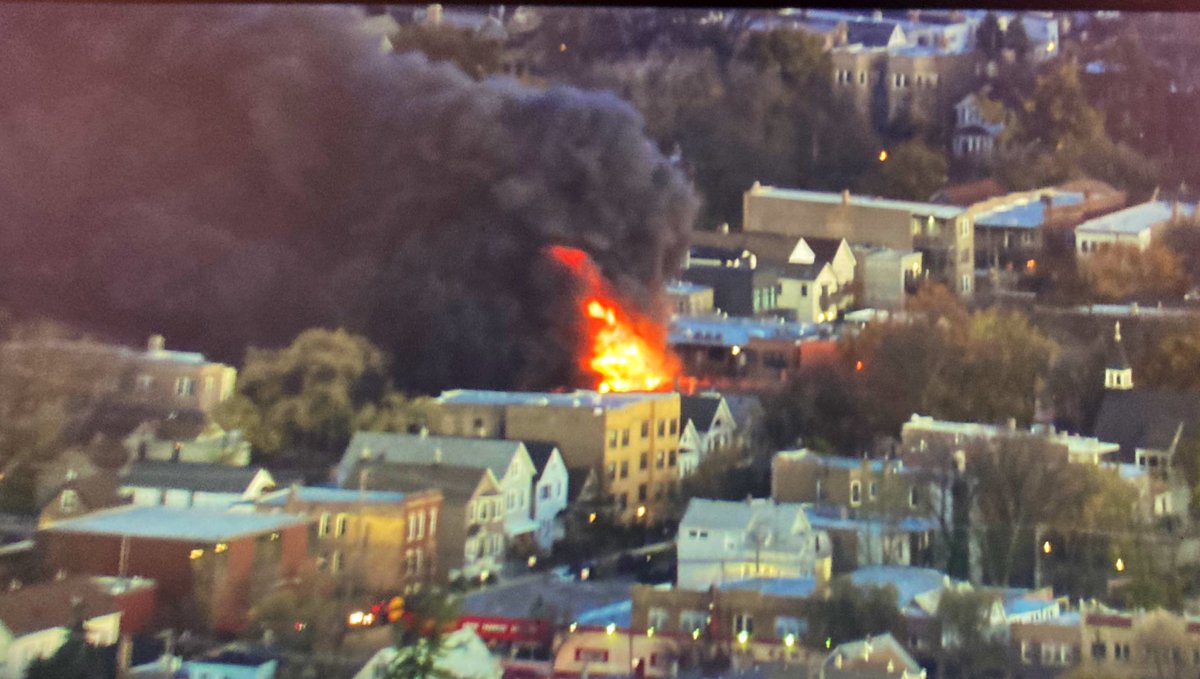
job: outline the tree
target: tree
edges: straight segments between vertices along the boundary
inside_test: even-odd
[[[1156,610],[1146,614],[1141,623],[1136,634],[1136,643],[1144,654],[1145,660],[1144,665],[1153,670],[1152,676],[1156,679],[1180,679],[1191,675],[1190,664],[1182,651],[1191,645],[1185,618],[1160,610]]]
[[[327,574],[315,571],[304,575],[298,583],[277,587],[257,601],[250,610],[250,633],[257,637],[268,636],[286,648],[305,653],[334,650],[339,647],[345,634],[345,609],[337,591],[337,582]]]
[[[320,459],[340,453],[346,446],[356,426],[373,424],[388,428],[408,428],[410,415],[419,420],[419,402],[409,404],[390,390],[389,357],[363,337],[340,330],[311,329],[302,333],[286,348],[279,350],[250,349],[238,381],[238,393],[222,405],[215,414],[218,422],[227,429],[241,429],[258,452],[272,454],[293,450],[306,451]]]
[[[438,589],[427,589],[405,599],[405,616],[394,627],[396,648],[400,651],[384,670],[383,679],[445,679],[450,676],[436,664],[443,647],[443,640],[446,633],[451,630],[458,616],[460,604],[456,597]]]
[[[942,592],[935,615],[942,637],[939,667],[943,676],[955,679],[982,679],[1006,676],[1011,663],[1008,648],[1002,639],[990,633],[990,613],[996,599],[995,595],[988,592],[947,590]]]
[[[775,449],[795,447],[799,444],[819,452],[833,452],[854,453],[866,448],[872,441],[872,428],[863,428],[862,422],[870,413],[851,377],[842,367],[818,364],[804,368],[780,392],[764,396],[763,402],[764,412],[763,425],[766,435]]]
[[[824,649],[871,635],[890,633],[898,639],[906,638],[906,625],[897,605],[897,590],[891,586],[857,588],[848,577],[843,576],[833,579],[827,596],[810,598],[808,606],[808,634],[806,642],[811,648]]]
[[[1189,289],[1200,287],[1200,220],[1194,216],[1190,218],[1181,218],[1172,221],[1162,236],[1161,243],[1169,250],[1178,256],[1188,280]]]
[[[900,144],[887,152],[886,160],[878,162],[863,177],[859,185],[859,191],[896,199],[925,201],[945,184],[947,176],[947,161],[945,155],[935,150],[920,140],[915,139]]]
[[[1126,244],[1114,244],[1089,256],[1084,265],[1084,278],[1088,281],[1094,298],[1101,301],[1116,302],[1138,301],[1143,302],[1154,302],[1180,298],[1186,290],[1187,284],[1179,257],[1160,244],[1152,244],[1144,250]]]
[[[1004,48],[1013,51],[1018,61],[1024,61],[1027,57],[1030,46],[1030,41],[1024,26],[1023,16],[1018,13],[1009,23],[1004,33],[1003,38]]]
[[[976,47],[989,59],[994,59],[999,56],[1003,43],[1003,34],[996,16],[990,11],[985,14],[976,31]]]
[[[96,647],[87,642],[83,623],[80,619],[70,627],[67,638],[54,654],[47,658],[36,658],[27,666],[25,679],[107,679],[111,674],[111,662],[107,662]]]
[[[1189,391],[1200,389],[1200,328],[1187,332],[1179,332],[1166,335],[1138,362],[1136,372],[1140,384],[1150,388],[1177,391]]]

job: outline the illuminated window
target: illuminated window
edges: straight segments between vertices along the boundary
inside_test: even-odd
[[[341,537],[346,536],[348,524],[348,516],[345,514],[338,514],[336,518],[335,531],[335,537]]]
[[[330,528],[331,515],[328,513],[322,513],[318,525],[318,537],[325,537],[329,534]]]
[[[195,388],[194,380],[190,377],[178,377],[175,382],[175,392],[177,396],[187,397],[194,396]]]

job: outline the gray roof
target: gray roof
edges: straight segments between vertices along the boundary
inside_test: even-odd
[[[556,443],[545,441],[523,441],[532,462],[537,475],[540,476],[544,471],[554,452],[558,447]]]
[[[147,506],[135,505],[96,512],[74,519],[58,522],[42,531],[53,533],[81,533],[175,540],[189,540],[212,543],[247,535],[267,533],[308,523],[306,519],[286,514],[270,514],[202,508],[181,508],[153,505]]]
[[[402,492],[374,491],[361,491],[356,488],[334,488],[314,486],[295,486],[275,493],[258,501],[259,505],[284,507],[294,493],[296,501],[306,503],[355,504],[359,503],[376,505],[385,504],[401,504],[407,495]]]
[[[1104,395],[1094,429],[1094,436],[1102,441],[1119,444],[1121,461],[1134,461],[1137,449],[1168,450],[1182,425],[1181,439],[1200,434],[1200,393],[1183,393],[1134,389],[1127,391],[1107,390]]]
[[[1170,201],[1150,201],[1083,222],[1076,229],[1076,233],[1103,233],[1136,234],[1154,225],[1171,219],[1174,207]],[[1190,216],[1195,213],[1195,205],[1180,204],[1180,215]]]
[[[689,420],[693,422],[697,432],[704,432],[709,430],[723,398],[719,395],[702,394],[693,396],[687,395],[681,395],[681,419],[685,422]]]
[[[452,390],[444,392],[436,399],[438,403],[454,405],[527,406],[572,407],[620,408],[649,399],[669,399],[675,396],[670,393],[649,393],[631,392],[602,394],[594,391],[582,390],[560,393],[490,391],[486,390]]]
[[[849,201],[852,206],[877,208],[901,211],[916,215],[931,216],[942,219],[950,219],[964,214],[965,208],[949,205],[896,200],[850,194]],[[841,205],[843,200],[843,194],[834,192],[822,192],[794,189],[788,189],[762,185],[750,190],[749,195],[832,205]]]
[[[140,460],[133,463],[129,469],[120,479],[120,486],[165,489],[177,489],[199,492],[222,493],[244,493],[255,477],[264,468],[258,467],[237,467],[215,464],[203,464],[145,460]]]
[[[776,503],[769,499],[761,499],[750,501],[727,501],[693,498],[689,502],[684,515],[679,525],[681,530],[688,528],[701,528],[715,530],[742,531],[748,529],[756,519],[762,517],[770,521],[779,532],[787,533],[798,517],[808,523],[802,503]]]
[[[376,465],[383,463],[389,465],[440,465],[453,468],[490,469],[497,479],[503,476],[514,456],[524,449],[523,442],[503,440],[360,431],[354,435],[344,454],[338,469],[338,483],[343,486],[350,482],[349,472],[358,462],[367,460]]]

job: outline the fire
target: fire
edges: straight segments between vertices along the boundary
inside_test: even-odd
[[[623,308],[612,294],[607,283],[587,254],[580,250],[562,246],[552,246],[548,252],[554,259],[571,270],[584,284],[580,307],[582,321],[586,324],[588,341],[580,366],[584,373],[594,377],[594,389],[599,392],[657,391],[671,389],[678,370],[678,359],[666,348],[665,328],[635,311]]]

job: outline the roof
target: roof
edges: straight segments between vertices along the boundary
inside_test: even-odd
[[[693,396],[687,395],[680,395],[680,413],[682,422],[692,421],[698,433],[709,430],[723,399],[720,395],[712,395],[702,394]]]
[[[847,575],[856,587],[878,587],[890,585],[897,589],[897,604],[901,611],[912,610],[913,602],[917,597],[930,592],[940,591],[945,588],[952,585],[951,579],[946,575],[932,568],[901,566],[878,565],[861,567]]]
[[[847,42],[851,44],[861,44],[867,47],[885,47],[889,45],[892,37],[899,25],[895,22],[847,21]]]
[[[35,340],[33,341],[16,341],[4,343],[0,348],[4,350],[46,349],[79,353],[85,353],[125,360],[134,360],[161,363],[173,363],[189,365],[202,365],[210,363],[203,354],[196,352],[185,352],[170,350],[153,350],[133,349],[125,346],[104,344],[88,341],[52,340]]]
[[[806,281],[815,281],[826,267],[828,266],[828,262],[823,261],[810,264],[787,263],[777,267],[779,277],[795,280]]]
[[[596,407],[604,409],[621,408],[647,400],[658,399],[669,399],[674,397],[673,393],[629,392],[607,393],[585,390],[558,393],[474,390],[453,390],[443,392],[436,400],[439,404],[458,405],[576,407]]]
[[[819,328],[816,324],[765,320],[737,317],[709,316],[675,316],[669,324],[669,344],[699,344],[711,346],[744,346],[755,340],[790,340],[795,341],[816,337],[819,333]]]
[[[618,628],[625,628],[630,626],[632,615],[632,599],[627,599],[577,614],[574,622],[584,625],[604,625],[613,624]]]
[[[126,487],[163,488],[215,493],[244,493],[259,473],[265,471],[262,467],[238,467],[216,464],[206,464],[145,460],[134,462],[120,480],[120,484]]]
[[[0,621],[17,637],[45,630],[70,626],[75,623],[76,610],[85,620],[120,612],[120,608],[112,595],[108,594],[103,587],[88,577],[75,577],[69,579],[28,586],[0,594]]]
[[[1085,221],[1076,228],[1076,233],[1125,234],[1137,234],[1155,225],[1171,219],[1174,207],[1172,202],[1159,200],[1143,203]],[[1179,204],[1180,215],[1191,216],[1195,214],[1195,205]]]
[[[691,236],[692,246],[710,246],[720,248],[735,248],[752,252],[761,260],[772,262],[786,262],[802,237],[758,231],[733,231],[726,233],[715,231],[695,231]]]
[[[629,603],[631,583],[618,580],[592,580],[586,581],[562,580],[547,572],[539,577],[514,582],[508,586],[474,591],[463,596],[461,607],[463,615],[517,617],[533,617],[539,612],[557,612],[569,619],[614,604]]]
[[[242,512],[233,512],[207,508],[180,508],[157,505],[132,505],[92,513],[57,523],[42,530],[48,533],[77,533],[209,543],[213,543],[244,536],[263,534],[306,524],[306,519],[286,514]]]
[[[803,237],[803,241],[807,244],[814,254],[816,263],[827,262],[832,262],[836,256],[846,239],[839,238]]]
[[[989,178],[972,182],[948,186],[940,190],[931,200],[935,202],[965,207],[1007,193],[1006,189],[995,180]]]
[[[525,447],[521,441],[460,437],[448,437],[411,434],[360,431],[355,433],[343,456],[338,468],[338,482],[345,486],[353,481],[348,476],[350,468],[360,461],[368,461],[376,465],[439,465],[452,468],[490,469],[497,479],[502,478],[513,458]]]
[[[295,486],[289,489],[282,490],[260,500],[257,504],[283,507],[294,492],[296,501],[309,503],[378,504],[401,504],[407,496],[402,492],[381,491],[313,486]]]
[[[820,454],[804,448],[798,450],[780,451],[773,457],[783,461],[802,461],[833,469],[854,470],[860,469],[865,462],[870,472],[883,473],[887,461],[880,459],[867,459],[856,457]],[[900,463],[896,460],[896,466],[901,467]]]
[[[724,590],[740,590],[747,589],[757,591],[765,595],[783,597],[805,598],[811,596],[816,589],[816,580],[811,577],[801,577],[799,578],[756,578],[734,581],[726,581],[719,584],[718,588]]]
[[[825,668],[822,672],[822,676],[840,677],[845,676],[880,677],[916,677],[925,675],[925,671],[895,639],[889,632],[881,635],[841,644],[831,651],[824,662]],[[841,665],[836,665],[839,655],[843,661]]]
[[[911,516],[905,517],[894,523],[878,520],[859,518],[849,518],[841,516],[840,508],[828,507],[811,507],[806,509],[806,515],[811,527],[816,530],[852,531],[858,533],[873,533],[881,534],[885,532],[896,531],[915,533],[929,532],[937,528],[937,523],[931,519]]]
[[[1083,193],[1054,191],[1041,194],[1043,198],[1025,198],[1011,204],[1002,206],[976,216],[975,221],[976,226],[990,227],[1023,228],[1031,229],[1041,227],[1045,222],[1046,198],[1054,206],[1076,205],[1084,201]]]
[[[594,472],[590,467],[568,467],[568,502],[576,502],[583,491],[588,479]]]
[[[1114,338],[1112,342],[1109,346],[1106,358],[1106,369],[1125,370],[1129,369],[1131,365],[1129,361],[1123,344],[1120,339],[1119,321],[1115,323]]]
[[[1094,434],[1099,440],[1119,444],[1122,461],[1133,461],[1137,449],[1168,450],[1178,433],[1184,438],[1200,434],[1200,394],[1135,389],[1131,390],[1105,390],[1096,420]]]
[[[43,508],[55,501],[64,490],[71,490],[75,492],[80,502],[86,510],[93,510],[121,505],[123,501],[119,493],[119,485],[116,479],[108,474],[102,472],[92,475],[73,479],[62,484],[49,496],[47,503],[43,503]]]
[[[965,209],[957,206],[941,204],[897,200],[874,197],[868,197],[850,194],[849,201],[851,206],[901,211],[911,214],[933,217],[943,219],[951,219],[963,214]],[[822,192],[794,189],[787,189],[757,184],[747,192],[753,196],[792,200],[831,205],[841,205],[843,201],[843,194],[834,192]]]
[[[691,528],[732,531],[746,531],[756,523],[767,522],[777,534],[787,535],[798,521],[807,522],[804,504],[798,503],[777,503],[770,499],[757,499],[746,501],[728,501],[693,498],[689,501],[684,515],[679,524],[679,531]]]
[[[723,394],[724,398],[736,423],[743,429],[747,428],[761,416],[765,413],[761,401],[758,396],[743,394]]]
[[[371,470],[366,481],[366,488],[408,493],[437,489],[441,491],[446,504],[458,504],[466,502],[474,493],[480,482],[483,470],[473,474],[461,467],[428,464],[400,465],[381,465],[371,464],[366,466]],[[351,483],[356,485],[360,469],[364,468],[363,462],[356,462],[348,475]]]
[[[665,285],[665,289],[668,294],[681,295],[695,294],[713,289],[709,286],[701,285],[696,283],[685,281],[670,281]]]
[[[527,452],[534,466],[535,471],[539,475],[543,473],[555,450],[558,450],[558,446],[555,442],[541,441],[523,441]]]

